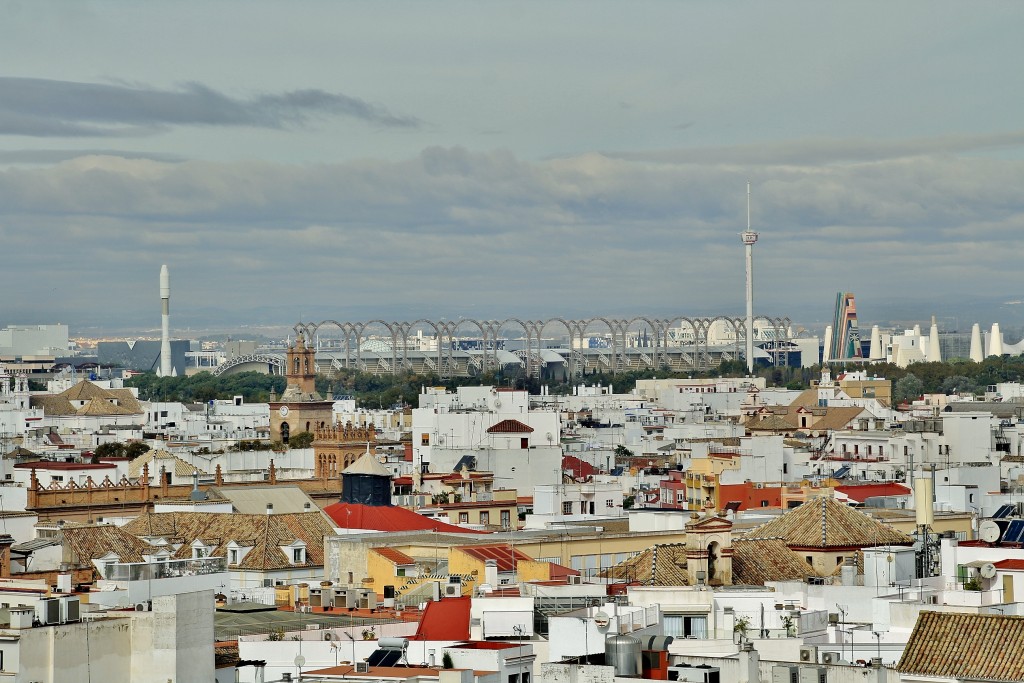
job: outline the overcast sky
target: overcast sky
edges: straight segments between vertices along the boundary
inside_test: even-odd
[[[1020,300],[1024,226],[1024,3],[588,2],[5,2],[0,0],[0,240],[4,254],[0,324],[62,321],[77,326],[159,326],[159,264],[170,265],[173,325],[290,323],[311,318],[570,316],[598,314],[739,314],[743,310],[745,181],[752,182],[757,311],[811,321],[829,318],[836,290],[854,291],[864,318],[898,302],[943,316],[956,300]]]

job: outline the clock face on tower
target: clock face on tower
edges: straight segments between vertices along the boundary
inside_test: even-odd
[[[279,414],[281,417],[285,417],[289,414],[289,410],[288,406],[284,405],[282,405],[279,409]]]

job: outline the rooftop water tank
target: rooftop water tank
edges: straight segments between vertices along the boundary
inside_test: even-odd
[[[611,635],[606,638],[605,645],[606,664],[614,667],[615,675],[621,677],[635,677],[641,675],[641,644],[638,639],[627,635]]]

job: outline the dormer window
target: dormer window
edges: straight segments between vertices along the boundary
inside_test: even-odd
[[[306,544],[301,540],[297,539],[287,546],[280,546],[280,548],[285,554],[291,564],[296,565],[303,565],[307,563]]]
[[[192,559],[202,559],[210,556],[211,548],[205,544],[202,540],[197,539],[191,544],[192,554]]]
[[[239,555],[239,551],[236,549],[229,549],[229,564],[234,565],[238,565]]]

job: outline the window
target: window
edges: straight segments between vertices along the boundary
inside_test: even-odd
[[[580,504],[580,514],[586,514],[587,512],[587,502],[585,501],[581,501]]]
[[[783,463],[783,470],[782,468],[783,474],[787,474],[788,472],[788,465],[787,463]]]
[[[430,437],[429,433],[421,433],[421,446],[430,446]]]
[[[607,499],[606,502],[606,507],[608,508],[612,508],[614,507],[614,503],[612,499]]]
[[[670,635],[677,638],[707,638],[707,617],[702,615],[665,614],[663,618],[664,635]]]
[[[293,564],[305,564],[305,548],[293,548],[292,558]]]
[[[168,416],[168,411],[164,410],[160,411],[160,417],[164,417],[164,418]]]
[[[813,560],[812,556],[805,556],[805,561],[806,559],[807,564],[813,566]]]
[[[843,564],[844,560],[845,559],[841,556],[840,556],[836,558],[836,565],[838,566]]]
[[[510,510],[502,510],[500,513],[501,524],[502,528],[510,528]]]
[[[234,565],[238,564],[238,549],[231,549],[229,552],[229,564]]]
[[[203,546],[197,546],[193,548],[193,559],[201,559],[206,557],[208,553],[208,549]]]
[[[562,503],[562,515],[572,515],[572,501],[566,501]]]
[[[469,516],[468,512],[460,512],[459,515],[458,520],[459,518],[459,523],[468,523],[469,521]]]
[[[853,452],[855,455],[859,454],[859,446],[858,444],[854,444],[853,448]]]
[[[479,523],[482,525],[489,525],[489,511],[481,511],[479,514]]]
[[[520,444],[520,448],[524,449],[528,449],[529,447],[529,441],[528,437],[522,437],[521,440]]]

